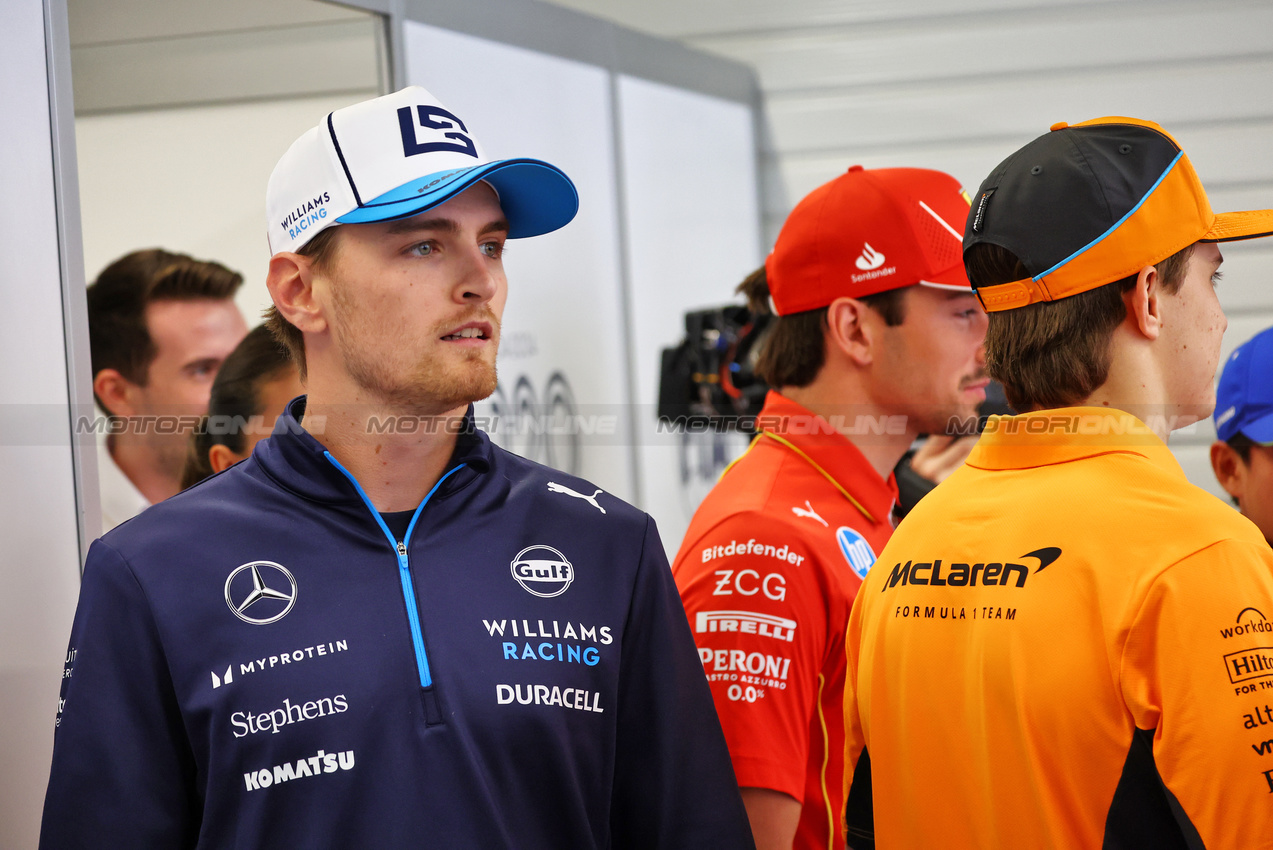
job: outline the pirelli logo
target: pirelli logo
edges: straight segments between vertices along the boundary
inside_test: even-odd
[[[1236,684],[1256,679],[1273,677],[1273,647],[1257,647],[1227,654],[1223,656],[1231,683]]]
[[[771,615],[745,611],[723,610],[724,611],[697,612],[696,617],[696,633],[713,633],[722,632],[760,635],[792,643],[797,623],[793,620]]]

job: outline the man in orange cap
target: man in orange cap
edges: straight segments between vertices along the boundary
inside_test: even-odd
[[[997,166],[975,196],[964,239],[964,265],[989,315],[985,360],[1019,416],[991,418],[964,466],[917,506],[889,542],[858,596],[849,624],[846,717],[849,843],[853,848],[890,847],[1273,847],[1273,643],[1266,616],[1273,613],[1273,555],[1255,525],[1189,482],[1164,442],[1169,432],[1210,415],[1225,318],[1215,292],[1221,242],[1273,234],[1273,210],[1215,215],[1187,156],[1160,126],[1134,118],[1103,118],[1073,126],[1059,124]]]
[[[759,354],[756,372],[773,388],[757,421],[758,435],[745,456],[728,470],[697,511],[673,567],[726,736],[758,849],[843,847],[843,637],[854,596],[891,531],[897,488],[891,471],[919,434],[944,434],[951,419],[974,416],[986,384],[982,352],[986,318],[966,279],[960,259],[961,230],[969,205],[956,179],[938,171],[905,168],[868,170],[856,166],[803,199],[790,214],[765,265],[741,286],[758,311],[772,298],[777,319]]]

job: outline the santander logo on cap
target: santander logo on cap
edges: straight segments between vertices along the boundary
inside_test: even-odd
[[[864,249],[861,255],[855,260],[855,264],[858,269],[865,271],[870,271],[878,268],[883,265],[886,259],[885,255],[877,251],[868,243],[864,243]]]

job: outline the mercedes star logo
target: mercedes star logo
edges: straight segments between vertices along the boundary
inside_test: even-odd
[[[292,609],[297,595],[297,582],[288,569],[277,563],[266,561],[254,561],[240,566],[231,572],[225,583],[225,600],[231,611],[241,620],[249,624],[263,625],[278,621]],[[278,589],[286,586],[286,590]]]

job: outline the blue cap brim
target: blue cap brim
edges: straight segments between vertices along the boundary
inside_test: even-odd
[[[1273,443],[1273,412],[1263,417],[1251,422],[1242,423],[1239,429],[1242,434],[1255,443],[1267,445]]]
[[[501,206],[510,226],[509,238],[533,237],[557,230],[572,220],[578,209],[578,194],[572,182],[560,169],[545,162],[529,159],[498,160],[469,168],[431,174],[405,184],[370,201],[337,219],[339,223],[365,223],[410,217],[436,207],[481,181],[486,181],[498,192]]]

